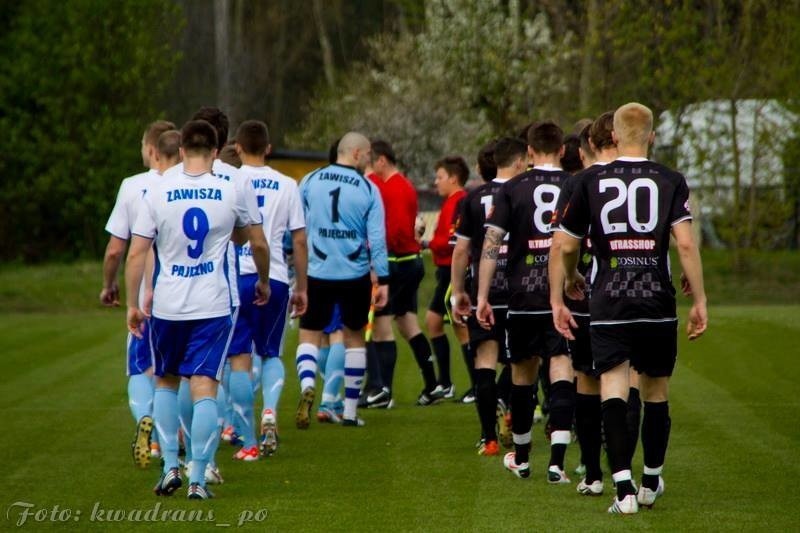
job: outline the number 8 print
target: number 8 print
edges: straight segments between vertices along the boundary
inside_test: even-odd
[[[188,238],[196,242],[187,246],[187,251],[189,258],[196,259],[202,255],[204,241],[209,232],[209,222],[206,214],[201,208],[193,207],[187,210],[183,218],[183,231]]]

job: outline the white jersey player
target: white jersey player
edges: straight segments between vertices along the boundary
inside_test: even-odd
[[[256,284],[256,302],[263,305],[268,299],[269,249],[260,226],[260,216],[252,196],[240,193],[235,184],[210,174],[211,164],[216,153],[216,131],[205,121],[190,121],[183,127],[181,146],[184,164],[180,175],[171,174],[150,191],[133,227],[133,237],[126,267],[128,326],[132,334],[141,338],[140,327],[145,315],[138,307],[138,295],[147,249],[154,240],[156,253],[153,302],[150,335],[156,379],[154,399],[154,418],[161,440],[164,463],[163,473],[155,489],[157,495],[169,495],[182,485],[178,465],[178,433],[179,425],[177,391],[181,375],[190,378],[193,409],[191,428],[193,462],[188,496],[193,499],[205,499],[211,496],[205,487],[205,471],[217,435],[217,387],[232,331],[231,301],[235,288],[230,285],[227,246],[232,234],[241,243],[250,238],[259,279]]]

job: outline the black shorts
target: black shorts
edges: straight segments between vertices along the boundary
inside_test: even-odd
[[[551,314],[518,314],[509,312],[507,320],[508,342],[511,363],[524,361],[536,356],[546,359],[556,356],[569,354],[566,339],[556,331]]]
[[[429,310],[435,313],[443,316],[447,316],[446,294],[451,280],[451,266],[437,266],[435,274],[436,280],[436,284],[432,298],[429,306]]]
[[[568,342],[573,369],[581,372],[590,376],[595,376],[592,354],[590,336],[590,318],[587,316],[572,315],[579,327],[572,330],[575,340]]]
[[[628,360],[634,369],[651,377],[664,377],[672,375],[677,357],[677,320],[668,322],[642,322],[608,325],[591,325],[591,347],[595,371],[599,375]]]
[[[417,295],[420,283],[424,277],[424,266],[422,258],[417,254],[415,258],[402,261],[389,261],[389,298],[388,303],[381,311],[376,311],[375,316],[401,316],[407,313],[417,313],[418,303]]]
[[[315,331],[321,331],[329,325],[333,316],[334,306],[338,303],[342,324],[351,330],[358,331],[366,326],[371,302],[372,285],[369,274],[362,277],[350,280],[327,280],[308,277],[308,304],[306,312],[300,319],[300,328]]]
[[[495,341],[499,344],[498,362],[505,364],[509,362],[509,356],[507,346],[507,334],[506,330],[507,322],[507,308],[493,308],[493,313],[495,320],[494,326],[488,330],[481,327],[474,313],[468,317],[467,324],[470,347],[475,354],[479,345],[487,341]]]

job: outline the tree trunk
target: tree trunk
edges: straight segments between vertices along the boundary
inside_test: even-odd
[[[585,15],[587,20],[586,31],[582,54],[581,69],[579,91],[579,109],[581,114],[588,113],[591,108],[592,98],[596,91],[597,81],[593,75],[594,71],[595,53],[599,39],[599,13],[597,0],[588,0]]]
[[[313,0],[313,6],[314,18],[318,32],[318,36],[326,81],[329,87],[333,87],[335,82],[335,73],[333,55],[331,44],[325,25],[322,8],[321,0]]]

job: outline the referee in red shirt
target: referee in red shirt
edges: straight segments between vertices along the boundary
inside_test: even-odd
[[[434,401],[432,394],[437,385],[430,344],[418,325],[417,310],[418,306],[417,292],[424,275],[424,268],[415,231],[418,204],[416,191],[408,179],[397,170],[395,154],[390,144],[382,140],[375,140],[371,144],[373,172],[367,176],[379,189],[384,204],[387,246],[389,257],[389,302],[381,311],[376,311],[372,336],[372,346],[377,364],[373,364],[368,377],[369,387],[365,397],[367,407],[389,407],[392,400],[392,384],[397,352],[391,322],[393,315],[401,334],[409,343],[422,374],[424,386],[418,400],[418,405],[428,405]]]
[[[451,278],[451,262],[455,240],[454,236],[460,202],[467,196],[463,188],[469,176],[469,168],[461,156],[449,156],[442,159],[435,164],[436,173],[435,182],[438,194],[444,198],[432,240],[428,242],[423,241],[423,247],[427,247],[431,250],[436,268],[436,287],[426,315],[426,325],[437,360],[439,368],[439,382],[433,393],[434,399],[454,398],[455,388],[450,377],[450,349],[448,340],[444,330],[445,318],[447,314],[446,300]],[[464,361],[472,361],[467,352],[469,348],[467,328],[455,323],[454,330],[464,353]],[[468,371],[472,372],[468,362]]]

